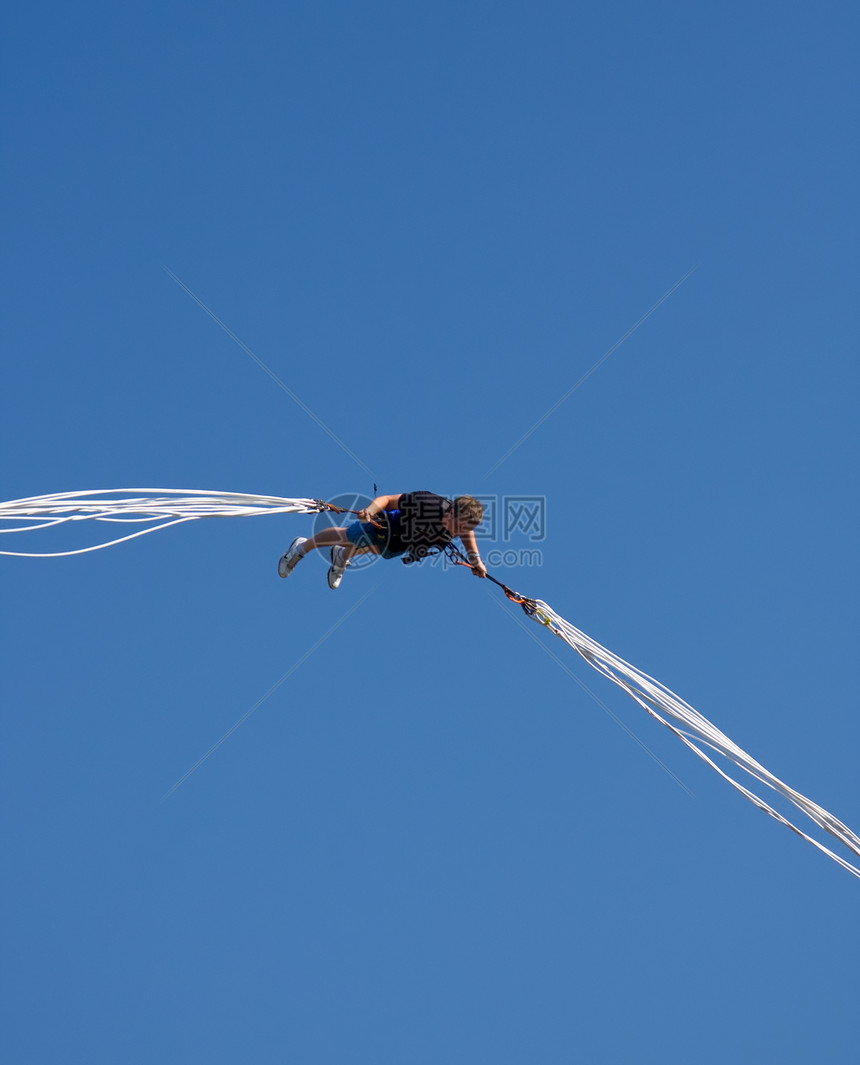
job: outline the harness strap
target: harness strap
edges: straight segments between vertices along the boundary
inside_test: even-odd
[[[320,500],[313,500],[318,504],[319,512],[323,512],[328,511],[340,514],[346,513],[358,516],[361,512],[341,507],[334,504]],[[368,519],[368,523],[373,525],[378,528],[384,528],[380,523],[372,519]]]
[[[514,591],[498,579],[487,573],[487,578],[502,589],[507,598],[514,603],[521,605],[525,613],[530,617],[534,617],[537,610],[537,605],[535,601]],[[470,571],[473,567],[454,544],[450,543],[446,546],[445,551],[449,556],[454,564],[467,567]]]

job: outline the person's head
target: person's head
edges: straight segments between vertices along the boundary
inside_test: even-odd
[[[480,524],[483,518],[483,508],[480,502],[472,496],[457,496],[453,501],[453,506],[449,512],[451,519],[453,535],[460,535],[464,532],[472,530]]]

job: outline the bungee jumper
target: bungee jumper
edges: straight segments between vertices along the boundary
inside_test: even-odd
[[[483,507],[475,497],[464,495],[451,499],[423,490],[392,495],[380,495],[357,514],[357,520],[344,527],[326,528],[308,538],[297,536],[279,560],[278,571],[281,578],[289,577],[299,562],[311,551],[329,549],[331,562],[327,576],[329,587],[334,590],[339,587],[345,570],[356,555],[375,554],[387,559],[398,557],[406,564],[418,562],[428,555],[447,549],[455,537],[459,537],[465,550],[465,557],[474,575],[485,579],[487,571],[479,553],[474,531],[483,519]]]

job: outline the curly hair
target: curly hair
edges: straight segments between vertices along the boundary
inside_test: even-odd
[[[454,514],[457,519],[465,522],[471,530],[479,525],[483,519],[483,505],[474,497],[467,495],[456,497],[453,502],[453,506]]]

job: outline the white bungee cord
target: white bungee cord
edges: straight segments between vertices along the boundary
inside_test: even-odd
[[[568,644],[594,669],[623,690],[654,719],[662,724],[748,800],[860,879],[860,869],[793,824],[760,796],[732,777],[710,755],[720,756],[758,782],[777,793],[860,858],[860,837],[833,815],[777,778],[696,710],[660,682],[637,669],[570,624],[543,601],[521,597],[494,578],[511,600],[521,605],[527,615]],[[281,514],[311,514],[343,510],[319,499],[282,497],[198,490],[150,489],[116,489],[58,493],[0,503],[0,535],[29,533],[69,523],[92,522],[147,526],[123,536],[83,548],[50,552],[29,552],[0,549],[0,555],[35,558],[67,557],[99,550],[176,525],[206,518],[244,517]]]
[[[92,552],[185,522],[214,517],[242,517],[290,513],[313,514],[331,508],[319,500],[196,490],[154,489],[111,489],[51,494],[0,503],[0,534],[25,533],[69,523],[88,521],[124,524],[139,524],[148,526],[115,539],[78,549],[49,552],[29,552],[0,549],[0,554],[19,557],[64,557]]]
[[[540,600],[525,600],[522,604],[527,615],[547,628],[571,647],[592,667],[623,690],[651,716],[675,734],[683,743],[753,804],[806,840],[859,879],[860,869],[793,824],[763,799],[731,776],[705,752],[714,752],[782,796],[822,829],[837,839],[860,858],[860,837],[830,813],[776,777],[696,710],[664,685],[632,666],[576,628]]]

